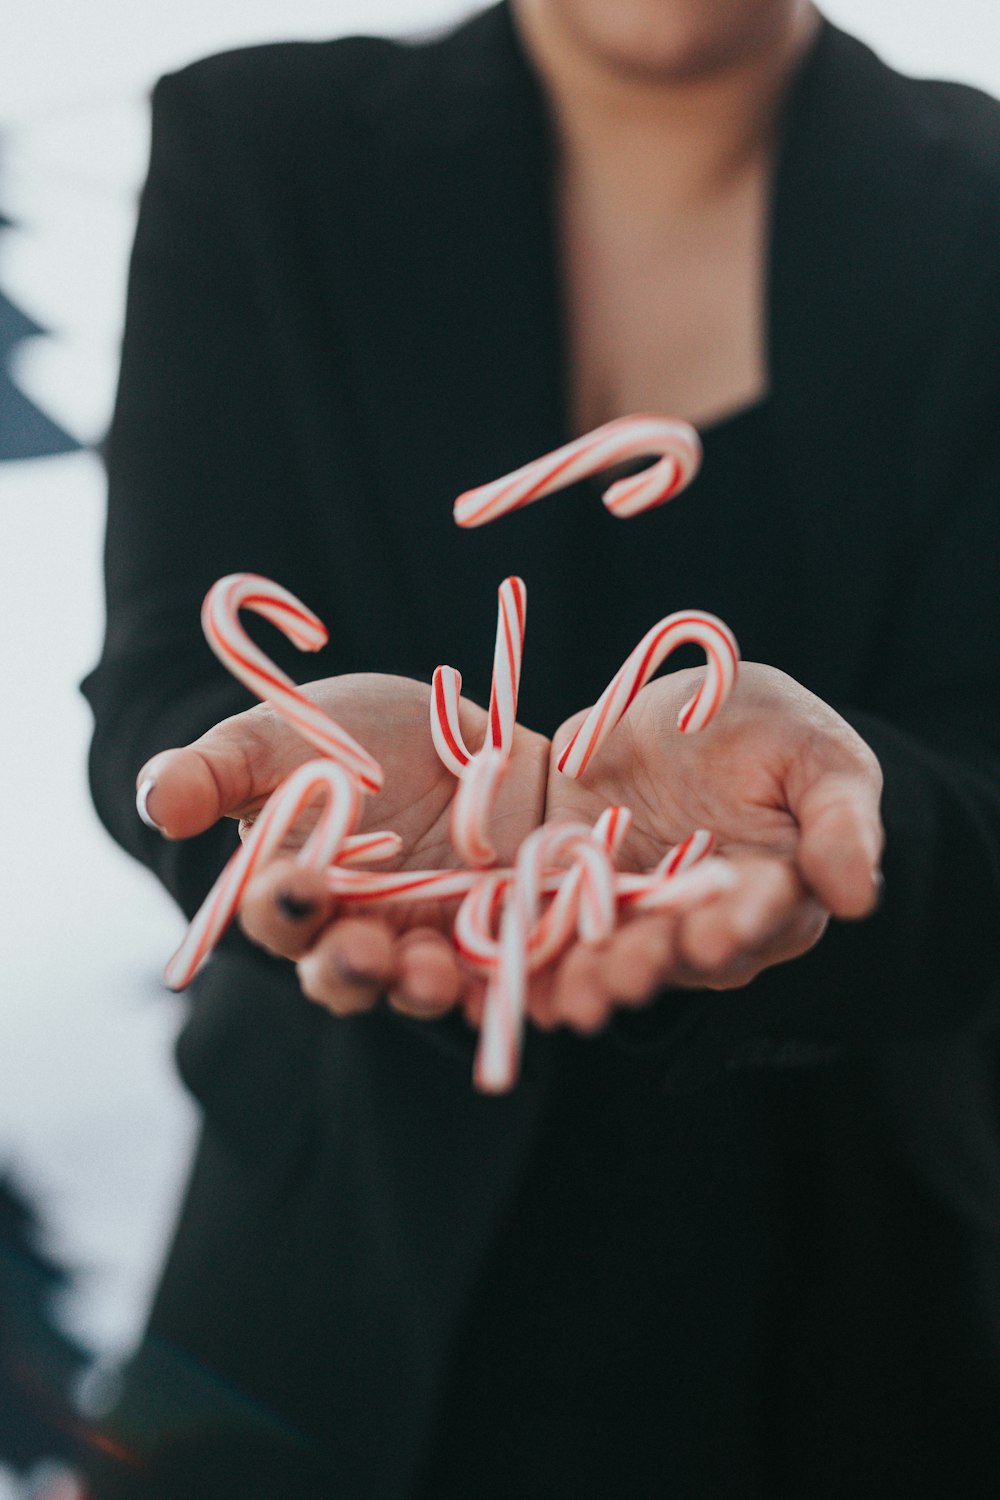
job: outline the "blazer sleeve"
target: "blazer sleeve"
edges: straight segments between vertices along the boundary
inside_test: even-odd
[[[793,986],[802,982],[803,1021],[855,1041],[882,1041],[997,1024],[1000,1019],[1000,370],[995,356],[1000,338],[1000,184],[994,166],[975,177],[966,223],[952,227],[963,251],[932,315],[943,322],[943,333],[926,362],[910,421],[886,437],[901,477],[885,586],[878,600],[864,694],[835,705],[876,751],[884,773],[885,887],[881,910],[866,923],[833,924],[813,955],[776,976],[775,997],[786,1028],[795,1016]],[[852,608],[848,578],[843,580],[842,608]],[[989,122],[995,139],[1000,125],[993,105]],[[859,526],[859,550],[865,546],[866,532]],[[916,320],[928,310],[912,308]]]
[[[856,1042],[882,1042],[1000,1021],[1000,589],[1000,445],[994,435],[981,432],[973,471],[951,491],[906,567],[907,578],[897,598],[886,601],[886,620],[879,663],[885,711],[841,703],[836,705],[878,755],[884,775],[882,814],[886,832],[883,899],[875,916],[858,924],[834,923],[813,954],[775,975],[773,1000],[782,1029],[817,1026],[821,1034]]]
[[[996,1030],[1000,1022],[1000,444],[983,434],[977,470],[961,494],[952,493],[907,569],[906,587],[891,607],[892,620],[885,632],[880,669],[896,678],[879,710],[840,701],[834,705],[874,750],[883,769],[884,889],[877,913],[861,922],[832,922],[817,946],[806,955],[764,972],[747,987],[725,993],[668,991],[645,1013],[622,1012],[612,1023],[613,1036],[628,1050],[661,1052],[668,1063],[668,1087],[698,1087],[722,1069],[812,1066],[829,1061],[844,1049],[863,1050],[966,1031]]]
[[[118,843],[154,870],[190,915],[235,844],[234,826],[226,821],[198,839],[171,844],[141,825],[134,810],[134,779],[143,762],[159,749],[189,742],[224,717],[252,705],[252,697],[223,671],[203,641],[198,623],[201,600],[214,579],[233,571],[258,570],[308,598],[310,580],[286,518],[296,504],[298,484],[291,416],[286,405],[266,286],[253,264],[252,192],[238,192],[199,66],[160,81],[154,92],[150,169],[141,201],[130,271],[119,389],[106,451],[109,485],[105,562],[107,628],[101,661],[82,685],[96,721],[89,760],[92,790],[99,815]],[[276,661],[301,675],[301,659],[271,630],[261,640]]]
[[[769,1066],[821,1060],[842,1048],[867,1048],[1000,1025],[1000,375],[995,352],[1000,342],[1000,191],[995,182],[978,194],[977,211],[962,228],[968,252],[935,313],[944,323],[907,422],[880,438],[894,457],[900,499],[876,496],[889,541],[879,555],[877,587],[867,587],[865,550],[876,531],[831,484],[824,508],[840,531],[835,545],[814,557],[812,586],[830,596],[822,611],[823,630],[838,649],[838,618],[870,612],[864,667],[849,666],[857,691],[830,700],[876,752],[884,774],[885,886],[879,910],[861,923],[834,922],[810,954],[765,972],[743,990],[717,995],[662,997],[659,1033],[651,1017],[639,1044],[677,1048],[668,1017],[698,1037],[702,1075],[723,1066]],[[802,505],[816,504],[804,473]]]

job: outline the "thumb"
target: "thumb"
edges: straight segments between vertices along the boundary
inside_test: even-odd
[[[879,785],[869,776],[829,773],[820,776],[806,791],[794,809],[800,828],[798,863],[802,879],[833,916],[850,919],[869,915],[877,904],[881,886],[879,867],[884,837],[879,812]]]
[[[314,754],[300,736],[264,705],[226,719],[188,746],[160,751],[145,764],[137,776],[137,808],[143,821],[170,839],[186,839],[206,830],[223,816],[242,817],[258,809],[290,771]]]

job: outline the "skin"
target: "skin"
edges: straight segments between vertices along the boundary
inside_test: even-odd
[[[815,10],[806,0],[621,0],[612,7],[603,0],[514,0],[515,17],[532,58],[549,77],[559,56],[566,60],[558,65],[579,84],[587,76],[609,90],[619,86],[627,92],[631,111],[636,86],[657,90],[714,81],[762,60],[766,66],[815,24]]]
[[[735,889],[686,914],[641,917],[625,923],[602,949],[574,946],[533,981],[528,1013],[539,1026],[565,1024],[587,1033],[603,1027],[615,1005],[641,1004],[666,986],[724,989],[745,984],[765,967],[794,958],[819,941],[830,915],[850,919],[866,916],[876,904],[882,835],[878,809],[881,781],[877,760],[859,737],[833,710],[782,673],[761,664],[746,664],[724,713],[698,736],[681,736],[675,726],[677,712],[691,692],[693,673],[675,673],[647,685],[579,783],[560,775],[553,764],[578,719],[567,721],[552,741],[520,729],[492,829],[502,863],[542,818],[593,820],[610,803],[630,805],[636,820],[621,863],[644,869],[695,827],[710,826],[740,876]],[[407,907],[376,917],[339,912],[320,879],[287,859],[277,859],[251,882],[239,918],[249,937],[269,951],[296,961],[304,993],[339,1016],[366,1010],[385,992],[398,1011],[433,1018],[460,1004],[474,1022],[482,1001],[482,983],[464,969],[447,936],[451,910],[421,911],[418,925]],[[436,760],[427,730],[428,688],[404,679],[357,675],[312,685],[310,690],[384,765],[387,790],[369,801],[364,825],[393,828],[405,839],[405,868],[444,868],[457,863],[447,841],[447,818],[455,780]],[[145,766],[139,780],[154,779],[147,809],[168,837],[189,837],[227,815],[249,822],[272,790],[310,753],[293,732],[263,706],[224,722],[189,747],[163,752]],[[486,726],[483,710],[466,705],[462,730],[474,747]],[[290,917],[287,897],[309,911]]]
[[[767,390],[765,319],[768,227],[781,108],[790,78],[818,23],[815,12],[800,0],[632,0],[611,7],[598,0],[519,0],[514,10],[524,43],[547,89],[556,130],[555,176],[558,233],[569,353],[571,411],[579,433],[629,411],[663,411],[704,424],[752,402]]]
[[[464,998],[468,987],[446,935],[454,909],[401,906],[378,918],[339,914],[321,879],[297,867],[290,857],[275,860],[249,885],[239,915],[246,934],[270,952],[296,961],[304,993],[342,1016],[371,1007],[384,991],[395,1008],[408,1014],[437,1016]],[[449,845],[448,822],[456,781],[435,755],[429,731],[429,687],[407,679],[361,673],[315,683],[304,689],[377,758],[385,773],[385,790],[366,802],[362,828],[390,828],[402,837],[405,854],[398,868],[449,868],[460,863]],[[226,816],[238,819],[244,831],[281,780],[316,753],[269,707],[263,706],[226,720],[189,747],[160,753],[145,766],[138,781],[155,780],[146,810],[168,838],[189,838]],[[502,862],[509,862],[522,839],[543,817],[549,746],[543,737],[519,727],[490,833]],[[463,702],[462,731],[471,748],[482,743],[488,722],[484,710]],[[288,844],[293,851],[308,831],[302,826]],[[306,913],[290,917],[289,899]]]

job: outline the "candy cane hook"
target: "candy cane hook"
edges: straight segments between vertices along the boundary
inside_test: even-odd
[[[444,765],[461,779],[452,808],[451,839],[464,862],[479,867],[491,864],[496,857],[487,835],[488,822],[513,746],[526,617],[526,587],[521,579],[511,575],[498,588],[498,612],[487,733],[484,746],[475,756],[464,742],[460,721],[461,675],[454,667],[440,666],[434,672],[430,706],[431,733],[435,748]]]
[[[325,797],[319,820],[295,858],[299,865],[320,872],[332,862],[356,826],[361,806],[361,793],[354,778],[328,759],[309,761],[295,770],[268,799],[244,841],[222,871],[189,926],[181,944],[165,969],[165,980],[170,989],[183,990],[218,943],[236,912],[252,875],[275,854],[305,807],[321,792]]]
[[[628,518],[670,500],[691,482],[700,467],[702,449],[696,430],[685,421],[657,416],[635,415],[617,419],[502,477],[461,494],[453,505],[455,523],[465,528],[477,527],[574,483],[630,460],[659,454],[657,462],[641,472],[614,482],[602,497],[606,508],[619,518]]]
[[[706,676],[678,715],[678,728],[685,733],[703,729],[722,706],[735,684],[739,658],[738,646],[729,628],[718,618],[702,611],[688,610],[669,615],[655,625],[636,646],[565,747],[557,762],[558,771],[575,778],[581,776],[589,761],[624,714],[638,693],[666,658],[683,643],[694,643],[706,650],[707,664]]]
[[[239,620],[240,609],[248,609],[273,623],[299,650],[318,651],[329,637],[320,619],[284,587],[255,574],[233,574],[219,580],[209,591],[202,606],[202,625],[209,646],[231,673],[261,699],[270,703],[311,745],[355,777],[367,792],[379,792],[383,781],[382,769],[371,755],[296,686],[247,635]]]

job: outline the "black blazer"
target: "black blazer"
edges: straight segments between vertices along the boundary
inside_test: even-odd
[[[1000,1217],[996,1103],[987,1040],[995,1028],[1000,931],[1000,422],[1000,108],[970,88],[903,79],[834,27],[825,25],[790,95],[772,211],[768,320],[771,419],[791,505],[783,532],[787,596],[762,610],[753,652],[786,669],[845,713],[877,751],[885,770],[886,893],[876,919],[831,931],[814,953],[733,995],[663,1000],[638,1036],[619,1026],[607,1045],[640,1051],[676,1090],[731,1073],[770,1102],[770,1069],[839,1056],[768,1129],[775,1153],[793,1130],[802,1148],[794,1180],[821,1222],[809,1271],[790,1270],[780,1421],[803,1472],[821,1454],[831,1494],[848,1492],[869,1445],[880,1446],[887,1484],[905,1459],[926,1476],[933,1424],[970,1453],[996,1447]],[[225,678],[198,635],[198,604],[217,575],[247,568],[278,578],[316,608],[331,628],[331,648],[307,670],[268,635],[267,648],[297,677],[372,668],[423,677],[458,653],[471,697],[487,696],[493,588],[528,555],[582,563],[584,546],[556,501],[471,535],[452,527],[449,501],[461,490],[555,446],[569,435],[545,107],[502,6],[425,46],[368,39],[259,48],[210,59],[161,82],[155,96],[152,164],[134,250],[119,396],[109,445],[108,632],[102,661],[84,686],[96,717],[91,776],[98,809],[113,834],[193,910],[233,838],[224,828],[186,845],[165,845],[133,816],[133,773],[154,750],[190,739],[249,700]],[[302,1002],[288,973],[233,937],[198,982],[180,1065],[220,1134],[273,1178],[289,1172],[320,1128],[340,1142],[340,1193],[359,1210],[340,1230],[358,1250],[350,1283],[329,1289],[342,1302],[343,1412],[368,1414],[337,1437],[345,1494],[400,1495],[439,1390],[448,1342],[507,1199],[524,1169],[558,1047],[530,1039],[524,1084],[508,1099],[482,1101],[469,1088],[470,1041],[456,1022],[421,1027],[383,1016],[337,1024]],[[554,623],[531,636],[536,688],[526,684],[522,718],[544,730],[592,698],[622,658]],[[949,1391],[922,1379],[945,1360],[958,1372]]]

